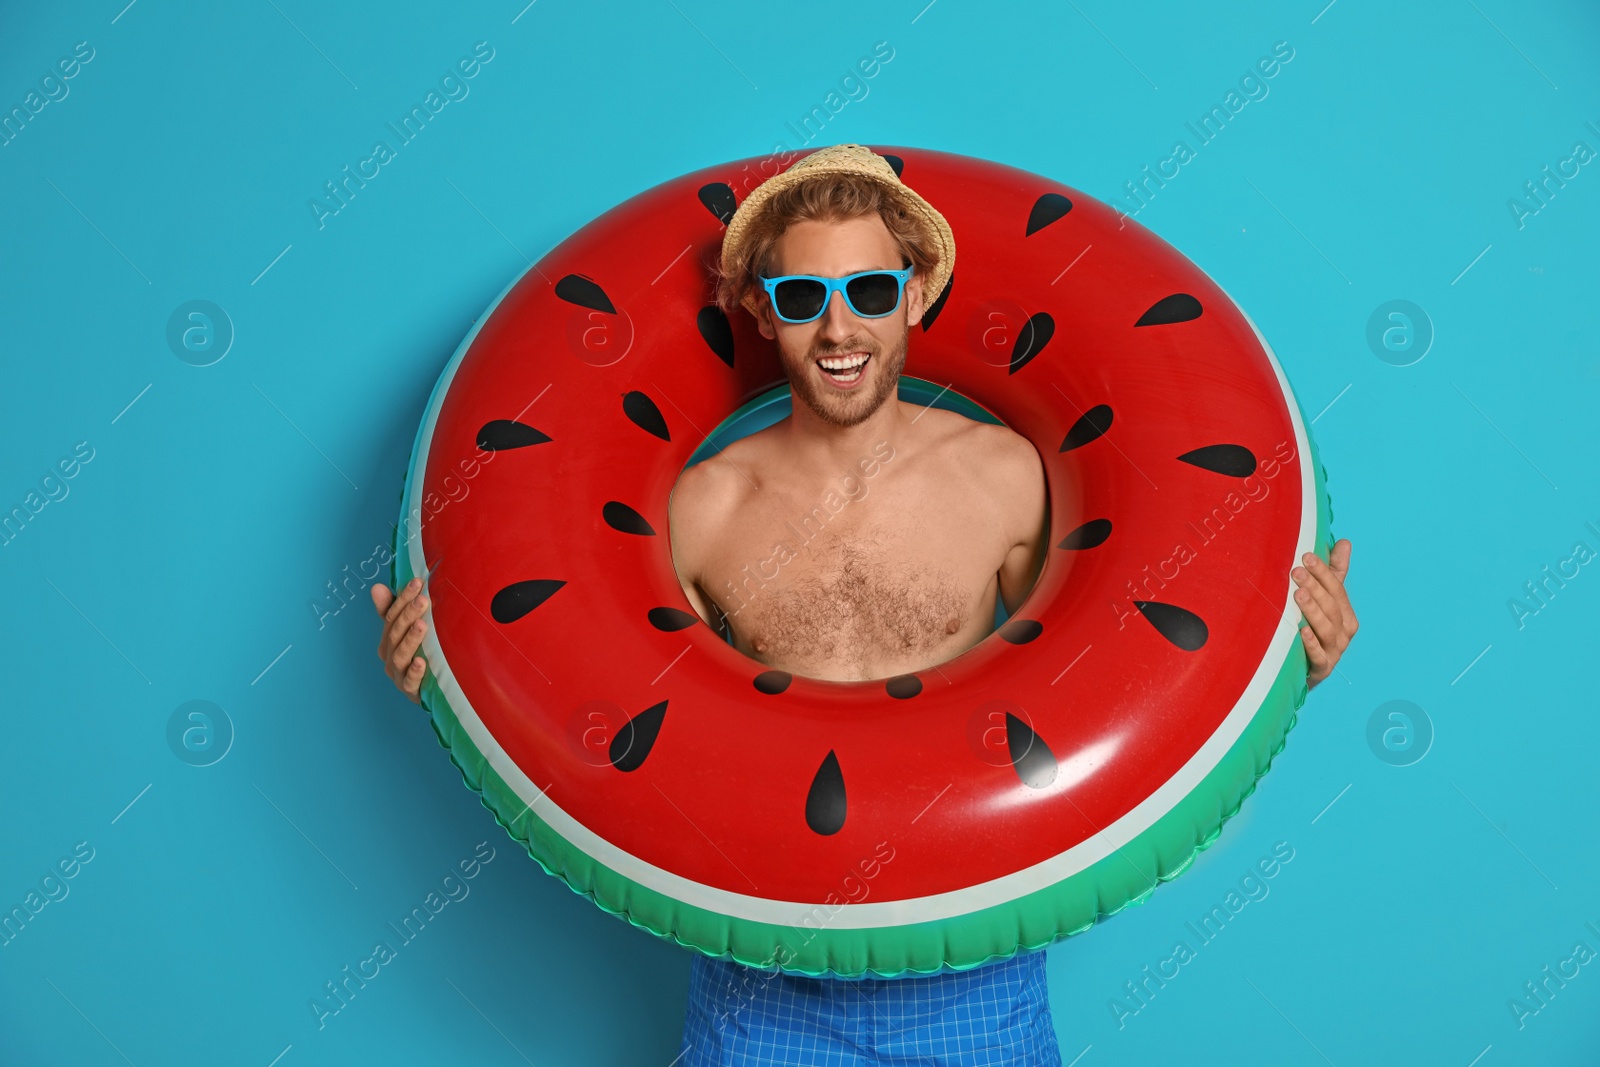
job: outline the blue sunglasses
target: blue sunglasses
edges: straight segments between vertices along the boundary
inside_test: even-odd
[[[813,321],[823,315],[834,291],[841,292],[850,311],[861,318],[876,318],[888,316],[899,306],[907,280],[913,275],[914,267],[900,270],[870,270],[836,278],[807,275],[793,275],[760,279],[778,317],[785,322],[799,324]]]

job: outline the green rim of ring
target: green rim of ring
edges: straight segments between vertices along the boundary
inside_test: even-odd
[[[1247,728],[1197,787],[1130,842],[1070,877],[1004,904],[945,919],[889,928],[829,929],[824,916],[816,930],[734,918],[689,905],[641,885],[598,862],[554,832],[501,778],[464,731],[428,667],[419,695],[439,741],[481,803],[542,868],[605,911],[655,935],[714,958],[728,959],[746,966],[815,977],[892,977],[964,970],[1073,936],[1150,897],[1158,885],[1180,875],[1214,842],[1282,750],[1307,694],[1304,646],[1296,640]],[[1300,409],[1314,471],[1318,513],[1315,551],[1326,561],[1332,542],[1332,506],[1320,454]],[[405,481],[390,584],[398,590],[414,577],[399,531],[405,529]],[[757,398],[723,423],[756,408],[764,398]],[[408,478],[422,441],[420,435],[407,466]]]

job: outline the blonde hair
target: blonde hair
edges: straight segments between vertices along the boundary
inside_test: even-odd
[[[877,214],[883,221],[902,256],[915,270],[915,276],[927,278],[939,261],[939,238],[920,215],[910,210],[893,190],[880,181],[854,174],[827,174],[797,183],[775,194],[751,223],[745,237],[724,272],[719,264],[715,272],[717,305],[727,314],[733,314],[751,292],[761,293],[759,277],[768,271],[778,241],[790,225],[803,221],[844,221]],[[933,301],[939,294],[924,292],[924,301]]]

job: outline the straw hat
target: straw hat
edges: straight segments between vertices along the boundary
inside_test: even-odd
[[[920,216],[937,237],[938,262],[923,284],[924,301],[930,305],[943,290],[953,269],[955,246],[952,231],[943,216],[925,200],[905,185],[885,158],[858,144],[842,144],[821,149],[802,158],[786,170],[763,182],[740,204],[728,224],[722,245],[721,260],[723,272],[731,272],[735,253],[744,241],[750,227],[773,196],[789,187],[824,174],[849,174],[863,176],[887,186],[913,215]],[[752,289],[743,299],[743,305],[755,315],[759,308],[759,289]]]

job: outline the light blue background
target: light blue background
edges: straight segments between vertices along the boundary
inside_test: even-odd
[[[1594,431],[1600,376],[1595,324],[1600,164],[1590,163],[1519,229],[1507,201],[1581,140],[1600,150],[1599,16],[1591,5],[1461,2],[1119,6],[1098,0],[1004,10],[963,0],[773,6],[696,1],[335,7],[283,0],[217,5],[10,5],[0,37],[0,105],[10,110],[82,39],[96,55],[0,154],[4,374],[0,506],[14,508],[80,440],[95,457],[0,555],[7,679],[0,906],[13,908],[79,840],[96,855],[0,954],[0,1060],[22,1064],[668,1064],[676,1054],[690,956],[595,909],[514,849],[376,662],[377,620],[364,599],[319,624],[309,604],[388,536],[410,443],[435,376],[479,312],[532,259],[615,203],[684,171],[803,143],[789,128],[882,40],[895,56],[813,141],[918,145],[990,158],[1044,174],[1107,201],[1158,159],[1279,40],[1295,57],[1137,216],[1228,288],[1273,344],[1314,424],[1329,473],[1337,534],[1355,541],[1350,588],[1363,625],[1338,675],[1314,694],[1272,771],[1213,848],[1147,903],[1050,950],[1051,999],[1066,1061],[1318,1064],[1582,1064],[1600,1056],[1600,964],[1589,964],[1520,1028],[1507,1002],[1581,941],[1600,952],[1595,772],[1600,734],[1592,679],[1600,568],[1586,566],[1520,628],[1507,602],[1581,540],[1600,550]],[[320,1031],[307,1004],[484,840],[498,851],[470,888]],[[1109,1004],[1280,840],[1296,851],[1270,888],[1120,1029]],[[494,60],[323,229],[306,205],[481,40]],[[164,341],[168,315],[192,298],[224,307],[238,334],[224,360],[202,369],[178,360]],[[1367,347],[1367,317],[1392,298],[1420,304],[1437,334],[1423,361],[1396,368]],[[168,749],[167,719],[194,698],[222,706],[237,735],[223,760],[196,769]],[[1424,708],[1437,736],[1420,763],[1394,768],[1367,746],[1368,717],[1396,698]]]

